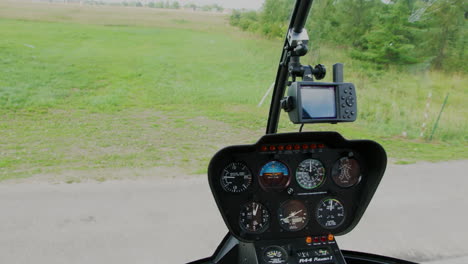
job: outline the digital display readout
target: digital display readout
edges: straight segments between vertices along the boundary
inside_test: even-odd
[[[302,119],[306,120],[309,119],[315,119],[336,118],[337,115],[336,110],[336,92],[334,86],[304,86],[300,88],[301,92],[302,114]]]

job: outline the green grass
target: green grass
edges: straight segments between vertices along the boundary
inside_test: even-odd
[[[107,168],[146,168],[158,166],[179,167],[190,173],[203,173],[211,156],[218,149],[228,144],[251,143],[263,134],[269,105],[268,101],[260,108],[256,106],[273,80],[281,47],[281,41],[264,39],[227,26],[225,18],[218,15],[164,11],[152,9],[107,7],[95,8],[74,5],[18,4],[0,2],[0,179],[14,178],[72,170],[89,170]],[[436,72],[421,73],[417,71],[403,73],[394,69],[387,71],[369,71],[364,64],[350,60],[342,50],[322,46],[319,60],[330,68],[334,61],[346,62],[346,79],[356,83],[361,118],[354,124],[306,126],[308,130],[337,130],[348,138],[371,138],[382,143],[391,157],[401,163],[468,158],[467,143],[466,76],[449,76]],[[429,114],[429,127],[433,123],[446,92],[450,92],[449,103],[442,117],[434,142],[429,143],[419,137],[428,91],[433,94]],[[280,131],[294,131],[299,127],[289,124],[283,117]],[[314,63],[318,58],[317,53],[313,53],[307,59]]]

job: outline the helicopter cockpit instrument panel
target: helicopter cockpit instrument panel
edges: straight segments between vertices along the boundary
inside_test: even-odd
[[[334,236],[344,234],[350,231],[356,226],[367,207],[383,175],[386,165],[386,155],[384,149],[376,142],[365,140],[356,140],[348,141],[336,132],[304,132],[267,135],[263,136],[256,144],[227,147],[219,151],[210,162],[208,173],[210,186],[218,207],[231,234],[243,242],[256,244],[257,255],[266,258],[284,254],[283,250],[294,248],[296,257],[321,254],[332,257],[335,243]],[[279,263],[297,263],[295,262],[278,262]],[[264,263],[275,263],[264,260]]]

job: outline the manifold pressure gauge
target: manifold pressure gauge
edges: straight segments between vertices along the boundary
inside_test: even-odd
[[[323,227],[327,229],[334,229],[342,225],[345,219],[345,210],[343,205],[338,199],[330,198],[324,198],[319,204],[316,210],[316,219],[319,224]]]
[[[221,174],[221,185],[224,190],[228,192],[235,193],[245,192],[252,182],[252,175],[248,167],[244,164],[240,162],[232,162],[226,166],[223,170]]]

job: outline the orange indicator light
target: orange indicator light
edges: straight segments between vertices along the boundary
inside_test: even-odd
[[[311,244],[312,242],[312,237],[308,236],[310,237],[306,237],[306,242],[307,244]]]
[[[334,235],[333,234],[329,234],[328,236],[328,240],[331,241],[335,240],[334,239]]]

